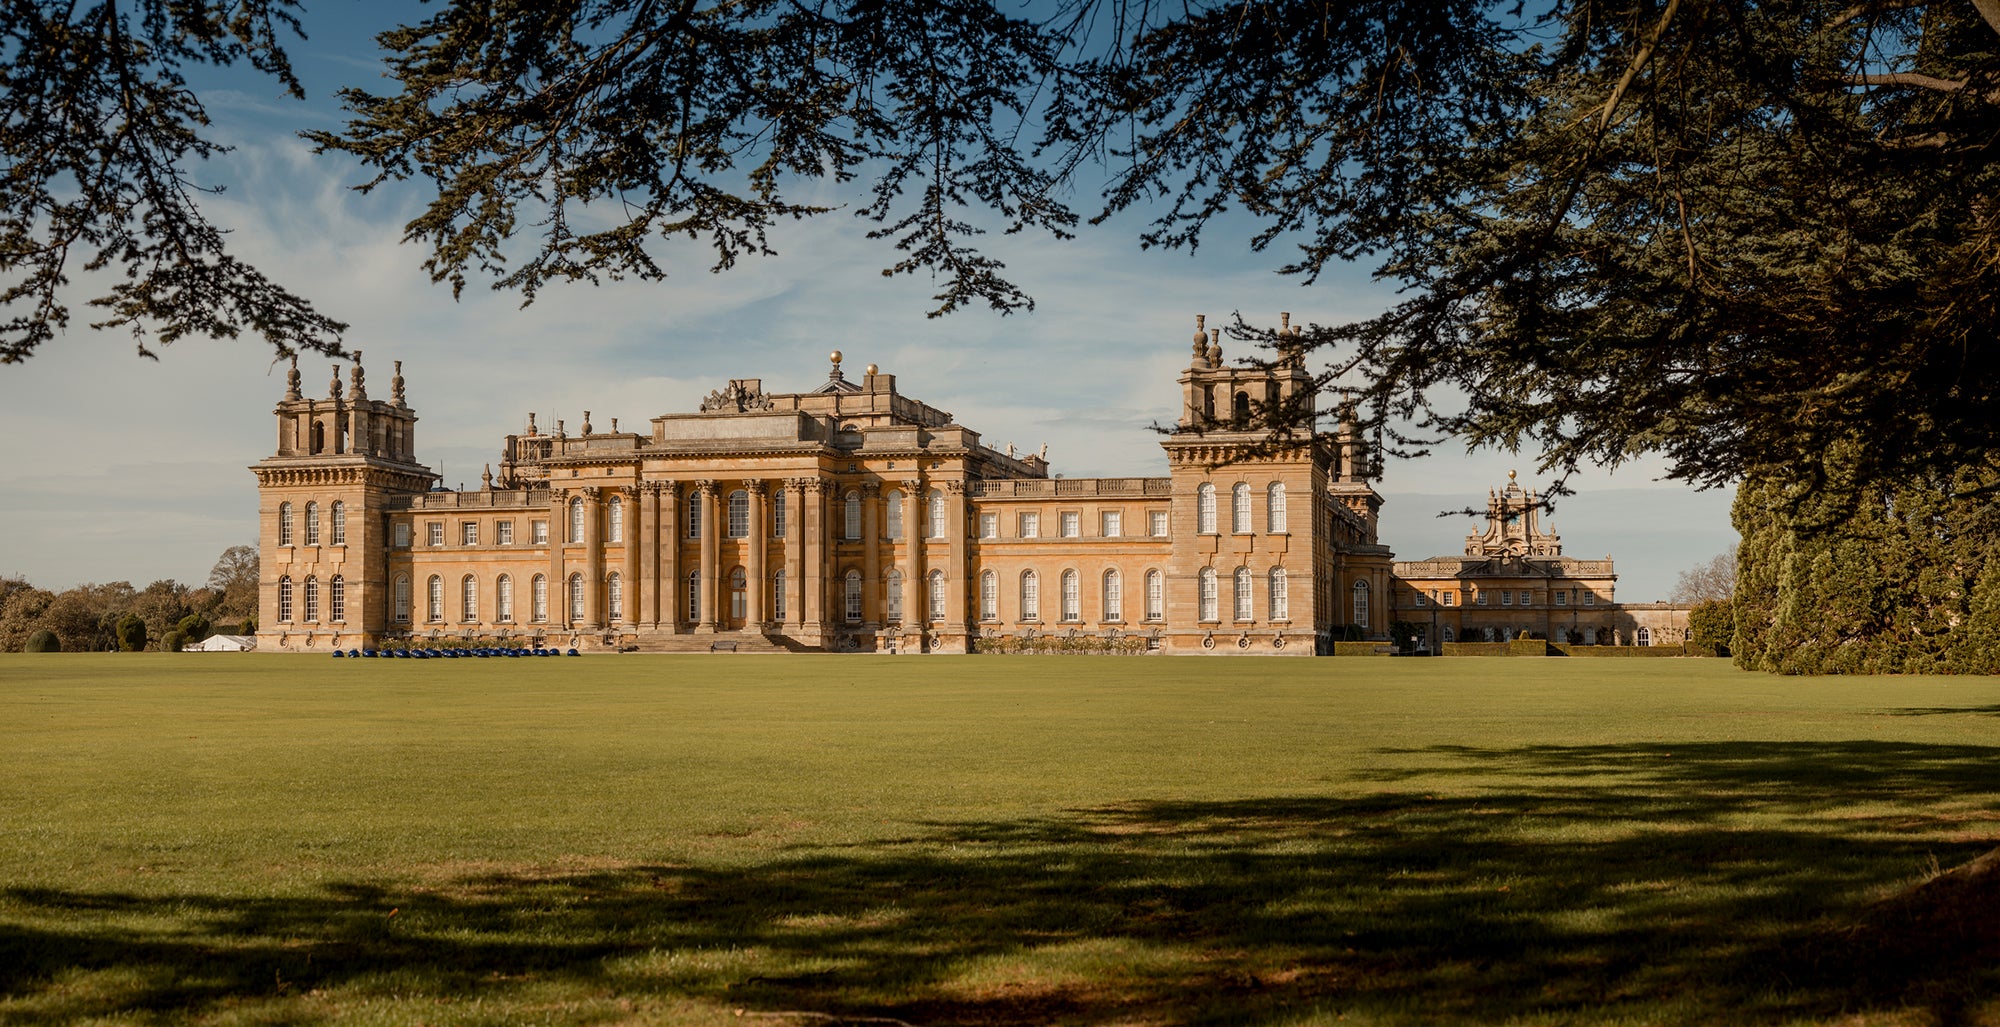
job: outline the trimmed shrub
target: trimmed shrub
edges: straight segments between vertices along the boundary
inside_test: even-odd
[[[117,619],[115,633],[120,651],[129,652],[139,652],[145,649],[147,638],[147,628],[144,619],[135,613],[128,613]]]
[[[52,631],[45,629],[40,629],[29,635],[24,646],[24,652],[61,652],[61,646],[57,637]]]

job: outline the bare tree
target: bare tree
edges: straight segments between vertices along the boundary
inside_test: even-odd
[[[1737,546],[1733,543],[1725,550],[1699,566],[1680,573],[1673,595],[1674,602],[1693,604],[1715,601],[1729,601],[1735,591]]]

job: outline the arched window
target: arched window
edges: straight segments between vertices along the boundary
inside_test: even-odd
[[[886,538],[899,539],[903,537],[904,525],[903,507],[905,499],[904,494],[899,490],[892,490],[885,496],[886,510]]]
[[[1020,619],[1026,621],[1039,620],[1039,585],[1037,573],[1033,570],[1027,570],[1022,573],[1020,580]]]
[[[846,494],[844,501],[844,513],[843,538],[850,540],[858,540],[861,536],[861,498],[858,491],[851,491]]]
[[[1164,582],[1162,573],[1156,569],[1146,571],[1145,582],[1145,620],[1156,621],[1164,619]]]
[[[1365,629],[1369,623],[1369,590],[1368,583],[1364,580],[1358,580],[1351,586],[1353,623],[1361,626]]]
[[[309,545],[320,545],[319,515],[319,508],[316,501],[309,501],[304,507],[304,544]]]
[[[1253,575],[1248,567],[1242,566],[1235,569],[1233,576],[1233,598],[1234,618],[1239,621],[1248,621],[1254,618],[1252,591]]]
[[[702,509],[704,504],[700,493],[695,493],[690,495],[686,508],[687,528],[686,537],[691,540],[702,538]]]
[[[623,619],[623,592],[621,575],[617,572],[612,572],[607,576],[606,583],[607,610],[606,615],[607,623],[614,622]]]
[[[292,504],[288,502],[280,503],[278,518],[278,546],[290,546],[294,544],[294,514]]]
[[[510,575],[502,574],[497,578],[495,596],[496,602],[495,621],[509,624],[514,620],[513,607],[513,583]]]
[[[444,597],[443,586],[441,576],[433,575],[427,579],[427,622],[439,622],[443,620]]]
[[[323,422],[316,420],[312,424],[310,432],[311,452],[316,455],[325,449],[325,427]]]
[[[531,621],[538,623],[548,620],[548,580],[546,575],[538,573],[531,578]]]
[[[1252,515],[1251,504],[1251,490],[1247,483],[1237,481],[1232,488],[1232,532],[1237,533],[1249,533],[1253,531],[1251,520]]]
[[[886,596],[887,608],[886,619],[890,622],[898,623],[902,621],[904,613],[903,595],[904,577],[900,569],[892,569],[886,577]]]
[[[1251,415],[1251,401],[1247,392],[1239,391],[1234,394],[1232,408],[1232,417],[1235,427],[1242,428],[1249,426]]]
[[[750,533],[749,496],[747,491],[738,489],[729,493],[727,500],[727,537],[732,538],[748,538]]]
[[[863,596],[862,578],[859,571],[849,570],[844,579],[844,598],[845,620],[850,623],[859,623],[862,618]]]
[[[928,493],[927,514],[928,523],[925,535],[929,538],[945,538],[947,531],[946,502],[944,492],[934,489]]]
[[[1455,641],[1455,634],[1453,628],[1447,625],[1442,628],[1441,641],[1449,643]]]
[[[732,569],[728,578],[729,598],[729,615],[732,621],[747,621],[747,574],[743,567],[739,566]]]
[[[580,572],[572,573],[568,579],[568,617],[572,622],[584,620],[586,594],[584,578]]]
[[[772,619],[781,622],[786,619],[786,575],[784,570],[780,568],[773,572],[772,578],[773,586],[773,600],[770,607]]]
[[[1287,510],[1285,486],[1283,482],[1272,482],[1267,487],[1267,532],[1274,534],[1285,533],[1287,529]]]
[[[1641,626],[1636,629],[1636,645],[1643,647],[1650,647],[1652,643],[1652,635],[1650,629],[1644,626]]]
[[[1274,567],[1268,573],[1268,615],[1271,620],[1284,620],[1289,619],[1287,572],[1281,567]]]
[[[342,545],[346,544],[345,522],[346,518],[344,501],[336,501],[331,504],[330,515],[330,544],[335,545]]]
[[[607,509],[607,542],[622,542],[623,526],[623,505],[621,499],[614,496],[609,502]]]
[[[701,619],[700,594],[700,575],[698,569],[689,572],[686,578],[685,591],[685,604],[687,612],[687,621],[692,622],[697,622]]]
[[[570,499],[568,533],[566,541],[570,543],[580,543],[584,541],[585,512],[583,498],[578,497]]]
[[[478,621],[478,593],[477,580],[473,575],[467,574],[461,579],[461,621],[468,623]]]
[[[933,569],[928,576],[927,594],[929,618],[932,622],[943,621],[946,616],[947,604],[945,575],[941,569]]]
[[[394,581],[392,592],[392,619],[398,623],[409,623],[411,619],[412,607],[411,580],[406,576],[398,576]]]
[[[1105,571],[1102,576],[1101,599],[1101,614],[1103,620],[1114,621],[1122,620],[1122,577],[1116,567]]]
[[[1212,567],[1203,567],[1199,574],[1199,620],[1206,622],[1219,621],[1218,588],[1218,580],[1216,572]]]
[[[788,526],[788,515],[787,490],[780,488],[774,491],[772,498],[772,536],[781,538],[787,536]],[[782,613],[776,615],[782,620]]]
[[[980,620],[985,621],[997,620],[998,616],[998,577],[996,572],[988,570],[981,574],[980,591]]]
[[[345,622],[345,601],[344,576],[336,575],[329,581],[328,594],[329,620],[336,623]]]
[[[1216,496],[1213,484],[1204,482],[1197,489],[1197,533],[1216,534]]]
[[[1081,619],[1079,577],[1075,569],[1064,570],[1060,577],[1061,620],[1066,621],[1076,621]]]

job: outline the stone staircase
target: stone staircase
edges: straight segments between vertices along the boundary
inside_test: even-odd
[[[644,653],[708,653],[773,654],[823,651],[788,638],[752,633],[722,632],[713,634],[666,635],[643,638],[637,644],[637,651]]]

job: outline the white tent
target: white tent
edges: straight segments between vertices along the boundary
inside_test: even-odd
[[[253,650],[255,646],[254,636],[244,635],[213,635],[201,641],[185,646],[182,651],[201,652],[236,652]]]

